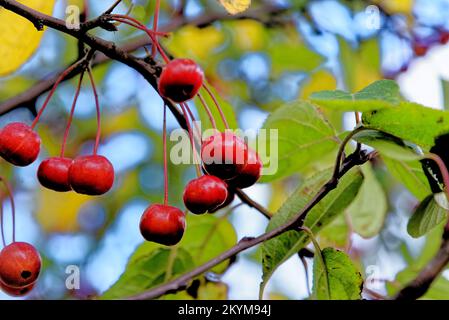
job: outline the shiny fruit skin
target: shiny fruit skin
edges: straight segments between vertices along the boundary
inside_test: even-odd
[[[30,244],[23,242],[15,242],[5,247],[4,247],[0,253],[0,281],[6,286],[12,288],[22,288],[35,283],[39,275],[41,268],[41,259],[37,250]]]
[[[80,156],[75,159],[69,169],[69,181],[72,188],[77,193],[95,196],[96,195],[101,195],[109,191],[112,187],[114,180],[114,169],[110,161],[106,157],[98,155],[90,155],[88,156]]]
[[[69,170],[72,164],[73,160],[69,158],[61,157],[52,157],[43,161],[40,165],[38,169],[37,175],[38,179],[42,186],[55,191],[62,192],[66,192],[72,190],[69,180]]]
[[[208,175],[204,175],[189,182],[184,191],[183,198],[186,208],[191,212],[195,214],[202,214],[208,212],[213,212],[218,207],[224,203],[228,196],[227,185],[224,181],[217,177]]]
[[[41,140],[37,133],[33,131],[31,127],[24,123],[20,122],[15,122],[7,125],[0,131],[0,156],[4,158],[7,161],[17,166],[27,166],[35,161],[39,155]]]
[[[243,170],[247,163],[248,157],[248,148],[244,140],[230,132],[223,133],[218,133],[209,137],[203,142],[201,150],[201,156],[204,168],[207,173],[218,177],[225,180],[233,178],[239,174]]]
[[[259,156],[255,150],[249,148],[248,153],[248,160],[246,165],[240,173],[235,177],[225,182],[229,183],[229,184],[236,188],[246,188],[251,186],[255,184],[260,178],[263,165]]]
[[[197,94],[203,83],[204,74],[200,67],[192,60],[188,59],[174,59],[165,66],[160,76],[158,88],[160,95],[177,103],[181,103],[190,100]]]
[[[27,286],[15,288],[16,287],[10,287],[0,282],[0,290],[12,297],[21,297],[26,295],[32,291],[35,285],[35,283],[33,283]]]
[[[229,187],[228,188],[228,195],[225,201],[219,206],[213,210],[211,211],[208,212],[210,213],[214,213],[228,206],[234,201],[235,197],[235,191],[233,188]]]
[[[140,221],[140,230],[143,237],[148,241],[154,242],[168,246],[177,244],[182,238],[186,225],[184,212],[174,206],[155,204],[148,207],[143,214]]]

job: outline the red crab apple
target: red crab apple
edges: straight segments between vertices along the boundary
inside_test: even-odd
[[[63,157],[52,157],[43,161],[40,165],[37,173],[38,179],[42,186],[55,191],[64,192],[69,191],[72,189],[70,185],[69,178],[69,170],[73,161],[72,159]]]
[[[27,286],[15,288],[16,287],[11,287],[7,286],[1,282],[0,283],[0,290],[9,295],[15,297],[25,296],[26,295],[34,289],[35,283],[33,283]]]
[[[202,214],[208,212],[212,212],[225,202],[228,196],[227,185],[224,181],[217,177],[209,175],[204,175],[189,182],[184,191],[183,198],[186,208],[194,214]]]
[[[202,85],[204,77],[203,71],[201,69],[193,60],[187,59],[174,59],[165,66],[160,76],[158,88],[159,88],[159,92],[162,96],[171,100],[177,103],[181,103],[191,99],[197,94]]]
[[[184,233],[186,223],[185,222],[185,216],[184,212],[177,208],[169,205],[153,204],[146,209],[141,218],[140,223],[140,230],[142,235],[146,240],[169,246],[177,244],[181,239]]]
[[[230,132],[226,132],[222,133],[218,133],[209,137],[203,142],[201,150],[201,156],[204,168],[207,173],[218,177],[225,180],[233,178],[239,174],[243,170],[246,165],[248,157],[248,148],[244,140]]]
[[[35,283],[39,275],[41,267],[41,259],[37,250],[30,244],[23,242],[13,242],[13,243],[3,248],[0,254],[0,281],[3,285],[12,289],[16,288],[16,289],[29,286]]]
[[[27,166],[36,160],[39,154],[41,141],[38,135],[33,131],[31,127],[24,123],[20,122],[15,122],[7,125],[0,131],[0,156],[4,158],[7,161],[18,166]]]
[[[214,213],[221,209],[226,207],[232,203],[234,201],[235,197],[235,191],[233,188],[229,187],[228,188],[228,195],[226,199],[223,203],[213,210],[208,212],[210,213]]]
[[[69,179],[70,185],[74,191],[81,194],[92,195],[102,195],[110,190],[114,181],[114,169],[110,161],[106,157],[98,155],[90,155],[86,156],[80,156],[75,159],[69,169]]]
[[[253,185],[257,182],[261,175],[261,171],[263,166],[260,158],[258,154],[255,150],[248,148],[248,158],[247,163],[240,173],[232,179],[225,181],[229,184],[237,188],[245,188],[249,187]]]

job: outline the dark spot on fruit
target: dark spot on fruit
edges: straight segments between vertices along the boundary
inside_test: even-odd
[[[444,118],[442,117],[440,117],[437,121],[438,124],[440,124],[444,122]]]
[[[32,273],[29,271],[26,270],[21,272],[21,277],[25,279],[29,278],[30,277]]]
[[[24,288],[20,290],[20,294],[22,295],[26,294],[29,290],[28,288]]]

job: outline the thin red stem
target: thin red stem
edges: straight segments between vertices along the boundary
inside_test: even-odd
[[[190,142],[192,147],[193,157],[195,164],[197,175],[198,177],[201,176],[201,170],[199,166],[198,155],[196,149],[196,144],[194,140],[192,128],[189,120],[189,116],[188,111],[187,112],[188,107],[185,103],[181,103],[180,105],[187,125]]]
[[[81,60],[69,67],[58,77],[53,86],[51,90],[47,96],[43,104],[43,105],[39,111],[31,126],[32,129],[34,129],[43,113],[46,108],[56,89],[63,79],[79,65],[83,60]]]
[[[160,36],[158,37],[168,37],[169,33],[165,32],[161,32],[157,31],[155,32],[144,27],[142,26],[144,25],[134,23],[123,18],[119,18],[117,17],[113,19],[118,22],[123,23],[136,28],[147,33],[149,33],[153,36],[152,37]]]
[[[72,122],[76,105],[79,95],[81,89],[82,81],[84,76],[84,72],[83,71],[80,75],[80,76],[75,94],[71,108],[70,114],[68,120],[64,135],[62,144],[61,148],[60,157],[64,157],[67,140]]]
[[[202,135],[201,130],[199,127],[197,122],[196,121],[195,117],[192,112],[190,108],[187,104],[188,103],[184,103],[186,109],[192,122],[193,123],[194,123],[196,134],[200,144],[202,143]]]
[[[90,67],[88,69],[88,73],[92,88],[95,99],[96,110],[97,122],[97,129],[95,143],[93,153],[95,155],[97,154],[98,148],[100,142],[101,132],[101,113],[98,95],[94,79]]]
[[[229,129],[229,125],[225,116],[223,110],[219,104],[218,101],[210,89],[206,84],[203,84],[203,86],[206,91],[209,95],[213,101],[219,112],[221,118],[226,129]]]
[[[167,107],[165,103],[164,102],[163,119],[163,147],[164,175],[164,205],[168,205],[168,169],[167,150],[167,138],[166,117],[166,111]]]
[[[16,214],[15,203],[13,195],[12,190],[9,184],[4,178],[0,178],[4,186],[8,196],[10,200],[11,205],[12,219],[12,241],[14,244],[15,240],[15,216]],[[3,235],[3,214],[2,216],[2,237]]]
[[[201,94],[198,94],[198,98],[199,98],[205,110],[212,125],[214,129],[217,129],[216,123],[211,111],[209,107],[203,98]]]
[[[170,60],[158,42],[155,35],[153,35],[151,30],[150,30],[138,20],[129,16],[125,15],[113,14],[112,18],[117,21],[122,22],[135,27],[138,26],[138,29],[145,31],[152,41],[154,46],[156,46],[159,52],[166,63],[168,63]],[[131,21],[133,23],[128,23]]]
[[[153,32],[156,33],[158,28],[158,24],[160,8],[160,0],[156,0],[155,13],[154,12],[153,28]],[[152,46],[152,57],[154,57],[156,53],[156,50],[157,46],[155,45],[156,46]],[[158,42],[157,35],[155,37],[155,41]]]

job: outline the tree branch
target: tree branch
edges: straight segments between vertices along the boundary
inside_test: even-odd
[[[127,298],[130,300],[153,299],[169,293],[173,293],[186,288],[191,280],[209,270],[215,266],[233,257],[243,251],[282,234],[290,230],[298,229],[302,226],[307,215],[324,197],[337,187],[339,179],[350,170],[356,166],[361,165],[369,161],[378,154],[375,151],[367,155],[364,151],[360,151],[349,156],[344,162],[336,174],[332,176],[330,180],[326,183],[300,212],[287,223],[278,227],[255,238],[244,238],[234,246],[221,254],[189,272],[169,282],[137,295]],[[342,144],[340,150],[344,149],[346,145]]]
[[[264,207],[255,201],[250,198],[247,194],[240,189],[237,188],[235,192],[242,202],[253,208],[257,210],[268,219],[271,219],[272,215],[272,213],[270,212]]]
[[[222,21],[236,19],[250,19],[268,23],[273,15],[278,15],[284,12],[286,9],[274,6],[262,6],[261,8],[250,10],[242,14],[233,16],[225,13],[213,14],[208,13],[194,19],[189,20],[183,16],[177,16],[168,24],[160,28],[160,32],[170,32],[179,28],[187,24],[202,27],[210,25],[217,21]],[[0,115],[4,114],[16,108],[32,105],[36,102],[37,98],[49,90],[59,76],[59,73],[47,79],[43,79],[30,88],[18,95],[6,101],[0,103]],[[107,22],[105,15],[99,17],[88,21],[80,25],[80,30],[71,35],[80,40],[80,35],[95,27],[104,27]],[[152,44],[147,35],[138,37],[121,46],[121,51],[128,53],[132,52],[147,45]],[[98,66],[113,60],[101,50],[100,51],[92,61],[92,67]],[[70,80],[81,72],[81,68],[77,68],[71,74],[66,77],[64,81]],[[5,6],[4,2],[15,2],[17,1],[0,0],[0,6]],[[40,14],[32,21],[36,21],[44,15]],[[64,23],[61,19],[57,23]],[[109,43],[111,46],[116,44]],[[154,68],[158,68],[155,64]]]
[[[77,30],[68,28],[63,20],[52,17],[44,14],[13,0],[0,0],[0,5],[9,10],[27,19],[35,25],[38,30],[42,30],[43,26],[49,27],[72,36],[88,45],[93,49],[101,52],[109,58],[123,63],[134,69],[138,72],[157,90],[157,83],[158,77],[163,67],[154,60],[148,63],[142,59],[138,58],[119,48],[114,43],[86,33],[81,29]],[[173,103],[166,101],[168,107],[183,128],[187,128],[186,121],[184,117]],[[47,81],[46,85],[50,84]]]

